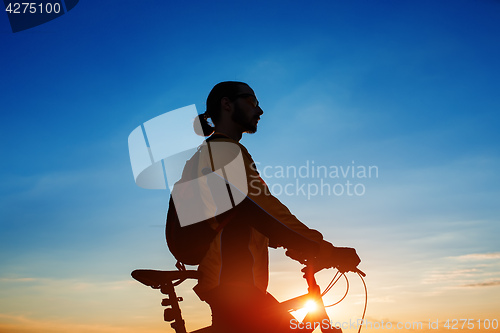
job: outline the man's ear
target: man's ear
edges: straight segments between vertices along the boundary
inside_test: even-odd
[[[224,112],[232,112],[234,108],[234,105],[232,101],[227,97],[223,97],[221,100],[221,111]]]

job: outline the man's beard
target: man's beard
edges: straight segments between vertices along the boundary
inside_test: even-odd
[[[252,134],[256,132],[257,130],[257,124],[253,122],[257,120],[257,118],[253,119],[254,118],[250,119],[246,118],[244,113],[238,105],[236,103],[235,108],[235,112],[233,112],[232,116],[232,120],[244,128],[244,133],[248,133]]]

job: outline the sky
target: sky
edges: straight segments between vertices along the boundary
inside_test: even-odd
[[[203,113],[206,95],[217,82],[228,80],[246,81],[254,90],[264,111],[257,132],[242,139],[274,194],[302,221],[336,245],[355,247],[362,261],[359,267],[367,273],[368,303],[366,318],[372,322],[423,323],[422,331],[428,331],[428,323],[438,321],[440,331],[448,319],[474,319],[476,332],[479,320],[500,320],[500,248],[499,244],[500,96],[500,2],[496,0],[266,1],[80,1],[71,11],[50,22],[13,34],[6,13],[0,15],[0,113],[2,128],[0,135],[0,332],[161,332],[170,330],[162,318],[161,294],[134,281],[129,273],[136,268],[173,269],[175,261],[166,248],[163,230],[169,192],[143,189],[135,184],[127,146],[129,134],[141,124],[166,112],[193,104]],[[283,250],[271,250],[269,291],[280,301],[307,292],[298,264],[284,256]],[[364,303],[364,289],[357,275],[349,274],[350,288],[347,298],[328,312],[333,320],[345,322],[360,318]],[[185,283],[178,289],[189,330],[209,324],[210,312]],[[324,298],[327,304],[343,296],[345,285],[342,281]],[[331,270],[317,274],[323,288],[332,276]]]

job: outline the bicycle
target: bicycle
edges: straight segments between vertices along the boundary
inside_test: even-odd
[[[349,283],[345,273],[337,272],[328,286],[321,292],[314,275],[315,273],[311,267],[306,265],[303,270],[308,287],[308,293],[282,302],[278,305],[289,312],[303,308],[307,302],[314,301],[319,308],[310,315],[308,322],[318,323],[323,333],[332,332],[341,332],[341,330],[330,325],[322,325],[330,322],[329,318],[326,312],[325,308],[338,304],[346,298],[349,288]],[[134,270],[131,274],[133,278],[141,283],[154,289],[160,289],[160,292],[169,297],[163,299],[161,305],[167,307],[164,311],[164,321],[171,322],[171,327],[178,333],[187,333],[179,304],[183,299],[176,294],[175,287],[179,285],[187,279],[198,279],[200,272],[193,270],[186,270],[183,265],[176,265],[178,271],[163,271],[147,269],[142,269]],[[344,296],[336,303],[326,306],[324,304],[322,298],[343,275],[347,282],[347,287]],[[366,312],[367,300],[367,289],[363,278],[367,274],[356,268],[354,271],[361,279],[365,289],[365,303],[361,322],[363,321]],[[191,333],[215,333],[211,326],[188,332]],[[361,331],[362,323],[359,327],[358,333]]]

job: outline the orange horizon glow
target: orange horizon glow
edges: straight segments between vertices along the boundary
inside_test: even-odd
[[[163,308],[160,304],[163,294],[131,279],[112,282],[99,281],[57,280],[20,277],[0,280],[3,287],[3,302],[9,302],[9,310],[0,314],[0,332],[19,333],[35,332],[60,333],[69,331],[79,333],[95,332],[99,333],[160,332],[170,331],[169,323],[163,322]],[[422,327],[399,330],[443,332],[446,320],[460,319],[485,320],[498,320],[499,307],[499,286],[494,283],[468,283],[464,286],[459,277],[465,274],[477,274],[479,267],[496,267],[500,254],[484,254],[475,256],[470,255],[449,261],[459,266],[447,268],[449,276],[428,273],[417,279],[397,275],[393,277],[382,270],[370,266],[368,261],[362,268],[367,272],[368,303],[363,332],[380,332],[381,328],[369,327],[368,322],[378,325],[390,323],[394,328],[399,323],[421,323]],[[283,255],[283,250],[271,251],[271,267],[269,292],[281,302],[307,293],[307,285],[300,271],[301,265],[290,260]],[[332,324],[357,322],[361,317],[364,305],[364,288],[358,276],[348,272],[349,290],[346,298],[339,304],[326,309]],[[196,282],[188,280],[176,288],[177,294],[185,300],[180,303],[187,330],[194,330],[210,325],[210,310],[207,304],[200,301],[192,289]],[[346,286],[342,278],[323,299],[325,305],[335,303],[344,295]],[[326,270],[315,274],[322,291],[334,275],[334,270]],[[302,309],[291,314],[302,321],[307,311]],[[471,271],[460,270],[463,262],[469,267],[478,267]],[[354,333],[358,331],[349,325],[343,332]],[[428,328],[437,321],[438,329]]]

